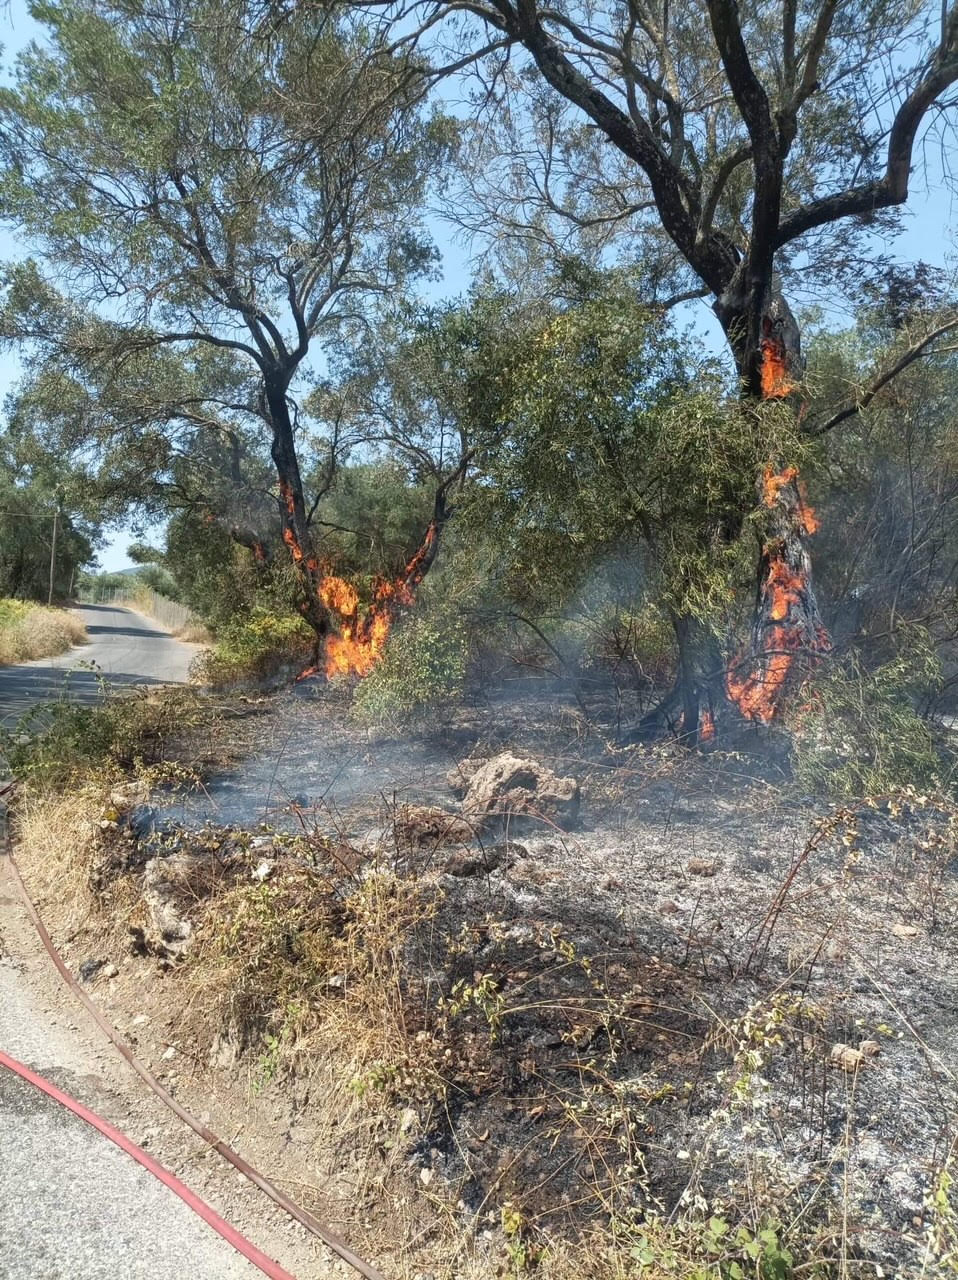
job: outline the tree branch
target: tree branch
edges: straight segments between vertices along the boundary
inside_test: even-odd
[[[883,388],[918,359],[930,353],[926,350],[935,340],[944,334],[958,328],[958,316],[941,324],[901,355],[892,366],[882,372],[853,403],[844,407],[822,423],[809,427],[805,433],[812,437],[818,438],[826,434],[867,407]]]

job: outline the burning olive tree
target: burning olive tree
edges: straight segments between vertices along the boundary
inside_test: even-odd
[[[234,402],[218,404],[220,386],[190,398],[192,419],[217,418],[224,441],[237,418],[267,441],[275,473],[274,502],[301,587],[300,609],[321,643],[330,629],[330,607],[311,519],[316,497],[305,492],[301,468],[302,425],[296,399],[316,344],[374,299],[427,267],[432,253],[417,232],[416,211],[430,173],[445,146],[443,129],[422,116],[422,79],[415,60],[385,51],[382,42],[349,31],[318,11],[305,11],[279,29],[264,20],[260,7],[231,0],[135,7],[92,0],[35,6],[49,39],[19,57],[13,85],[0,92],[0,140],[5,170],[0,188],[3,216],[38,254],[48,302],[54,292],[91,319],[69,360],[111,370],[120,386],[135,354],[163,349],[216,351],[230,356],[241,373]],[[56,346],[57,334],[42,327],[29,300],[17,316],[8,304],[4,337]],[[183,421],[183,397],[138,389],[155,408],[151,426]]]
[[[733,0],[702,0],[692,6],[642,0],[616,5],[549,5],[540,0],[471,0],[468,4],[401,0],[369,4],[405,43],[427,47],[439,73],[476,76],[481,182],[503,181],[473,220],[546,240],[550,223],[564,222],[598,255],[617,237],[657,260],[656,274],[669,302],[708,297],[728,342],[747,406],[768,397],[787,401],[800,415],[802,362],[799,327],[784,296],[795,268],[835,283],[845,265],[854,269],[878,254],[868,234],[889,225],[889,212],[905,203],[917,145],[927,129],[946,123],[958,72],[958,8],[950,5],[781,0],[742,8]],[[768,720],[777,707],[788,667],[798,651],[820,652],[826,642],[811,582],[807,537],[811,528],[790,459],[769,455],[759,477],[770,526],[760,556],[758,602],[749,651],[737,660],[728,689],[748,716]],[[685,731],[694,737],[713,684],[698,658],[710,645],[684,645]],[[497,169],[489,138],[499,125],[503,162]],[[923,352],[931,340],[927,332],[916,340]],[[684,618],[679,628],[693,631],[694,619]]]

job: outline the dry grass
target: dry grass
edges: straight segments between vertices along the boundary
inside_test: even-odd
[[[205,625],[197,621],[193,621],[176,630],[173,634],[179,639],[185,643],[201,644],[208,645],[213,643],[213,635]]]
[[[54,656],[64,652],[74,645],[83,643],[87,640],[86,628],[77,616],[69,611],[13,600],[0,600],[0,666],[19,662]]]

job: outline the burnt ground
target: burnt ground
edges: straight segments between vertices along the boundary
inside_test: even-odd
[[[559,692],[533,696],[528,690],[450,710],[440,723],[394,735],[357,728],[334,693],[253,701],[223,729],[242,764],[208,777],[202,790],[166,799],[160,814],[181,848],[194,839],[181,829],[216,822],[241,882],[263,856],[302,867],[304,841],[347,898],[372,867],[420,881],[432,909],[409,928],[403,960],[406,1032],[442,1078],[441,1096],[410,1066],[376,1085],[390,1106],[375,1120],[363,1082],[346,1105],[331,1061],[265,1073],[254,1045],[238,1056],[228,1029],[183,1022],[176,976],[190,961],[117,954],[93,916],[73,932],[69,958],[122,961],[120,977],[98,985],[117,1017],[145,1008],[157,1039],[140,1031],[143,1052],[156,1058],[187,1026],[195,1049],[189,1074],[174,1073],[175,1085],[216,1101],[223,1120],[241,1110],[249,1135],[323,1211],[338,1213],[355,1238],[411,1276],[452,1222],[471,1233],[478,1275],[496,1274],[496,1257],[523,1241],[570,1237],[611,1220],[620,1230],[654,1212],[673,1224],[721,1215],[756,1228],[771,1222],[799,1266],[819,1258],[826,1275],[951,1275],[927,1250],[947,1234],[947,1213],[929,1207],[958,1132],[958,827],[949,806],[928,796],[882,797],[840,808],[789,791],[774,742],[752,736],[738,753],[693,754],[669,745],[621,749],[575,700]],[[440,848],[398,848],[393,822],[405,802],[459,808],[445,776],[456,762],[509,748],[579,780],[583,799],[574,829],[526,821],[484,832],[464,875]],[[330,841],[363,854],[347,875],[321,852]],[[299,842],[274,843],[262,824],[299,833]],[[391,1247],[382,1242],[383,1205],[389,1208]],[[331,1097],[344,1112],[330,1129]]]

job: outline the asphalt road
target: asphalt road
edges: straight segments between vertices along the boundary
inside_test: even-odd
[[[5,1280],[172,1280],[200,1277],[216,1280],[251,1280],[262,1273],[233,1250],[167,1188],[94,1129],[0,1065],[0,1279]],[[91,1049],[76,1043],[77,1024],[65,1028],[52,1021],[50,1008],[37,1007],[36,993],[25,984],[21,970],[9,958],[0,960],[0,1044],[9,1053],[97,1111],[115,1113],[120,1103],[90,1066]]]
[[[131,686],[187,682],[190,662],[199,648],[175,639],[154,621],[127,609],[111,605],[84,605],[75,610],[86,624],[89,642],[56,657],[0,668],[0,723],[10,726],[32,705],[65,697],[77,702],[94,703],[103,699],[105,687],[108,691]]]

